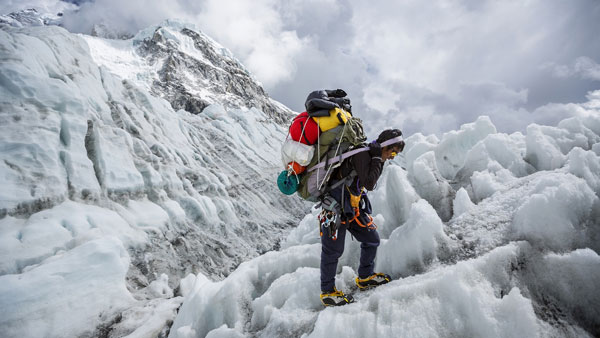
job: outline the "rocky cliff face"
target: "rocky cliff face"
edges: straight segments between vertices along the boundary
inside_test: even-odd
[[[218,102],[224,102],[227,108],[249,108],[254,107],[266,113],[268,117],[279,123],[287,122],[291,112],[286,108],[270,99],[262,87],[243,66],[224,48],[200,32],[189,28],[184,25],[167,21],[165,24],[138,35],[135,40],[136,50],[150,65],[156,65],[158,69],[156,76],[152,82],[152,93],[169,101],[174,109],[183,109],[194,114],[199,114],[209,105]],[[187,47],[196,50],[194,54],[186,53],[184,44],[191,44]],[[174,32],[179,36],[172,38]]]

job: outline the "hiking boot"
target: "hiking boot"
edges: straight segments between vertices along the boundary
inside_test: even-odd
[[[340,306],[355,302],[351,295],[347,295],[340,291],[334,288],[334,291],[330,293],[320,293],[320,299],[324,306]]]
[[[355,281],[357,286],[362,290],[388,283],[392,280],[390,276],[386,274],[380,273],[376,273],[366,278],[362,279],[361,279],[357,277]]]

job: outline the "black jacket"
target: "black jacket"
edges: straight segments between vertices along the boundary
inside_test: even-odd
[[[350,203],[350,192],[355,195],[359,194],[363,187],[370,191],[374,189],[382,171],[383,165],[380,158],[372,158],[369,152],[365,151],[357,154],[345,160],[336,170],[333,174],[330,183],[332,186],[336,182],[349,176],[354,169],[356,172],[356,176],[347,188],[345,184],[330,191],[330,195],[334,197],[343,207],[343,215],[351,217],[354,213]],[[371,206],[366,193],[363,193],[361,205],[361,213],[372,214]]]

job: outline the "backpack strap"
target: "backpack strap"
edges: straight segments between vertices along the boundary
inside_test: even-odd
[[[308,170],[309,173],[315,170],[326,166],[330,164],[334,164],[335,163],[340,162],[358,153],[368,151],[370,147],[364,147],[356,149],[344,153],[330,159],[327,159],[315,165]],[[383,147],[397,143],[403,140],[402,136],[399,136],[392,139],[382,142],[381,145]]]
[[[353,169],[349,175],[332,185],[330,186],[328,190],[332,190],[335,189],[343,184],[347,186],[349,186],[352,182],[355,176],[356,178],[357,174],[356,170]]]
[[[357,175],[357,172],[353,169],[350,174],[333,184],[334,185],[324,187],[321,196],[321,202],[316,205],[315,204],[315,208],[318,208],[322,206],[324,198],[325,199],[327,195],[328,197],[328,192],[337,188],[342,185],[349,186]],[[343,194],[342,196],[342,203],[343,205]],[[343,210],[343,206],[342,205],[342,210]]]
[[[367,151],[370,149],[367,147],[363,147],[361,148],[355,149],[326,160],[319,163],[314,166],[307,171],[311,172],[317,169],[325,167],[327,165],[332,164],[343,161],[343,160],[361,152]]]
[[[307,122],[303,123],[304,122],[300,121],[300,125],[302,129],[302,135],[304,138],[306,142],[307,143],[305,144],[312,145],[310,141],[309,141],[307,136],[305,132],[305,129],[308,124]]]

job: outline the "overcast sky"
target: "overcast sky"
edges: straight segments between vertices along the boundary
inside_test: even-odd
[[[70,1],[80,4],[78,12],[65,12],[65,26],[73,32],[89,32],[93,24],[102,22],[118,30],[134,32],[168,18],[179,18],[193,23],[233,52],[262,83],[271,96],[297,111],[302,111],[305,98],[311,90],[344,88],[353,100],[353,113],[363,119],[371,137],[390,125],[403,129],[407,135],[417,132],[440,134],[483,115],[489,115],[499,130],[505,132],[522,131],[528,123],[554,124],[561,119],[582,112],[567,103],[585,103],[589,92],[600,89],[600,0],[505,0],[420,1],[302,0],[202,0],[96,0],[92,1]],[[50,0],[2,0],[0,7],[4,13],[22,7],[40,6],[54,11],[65,4]]]

